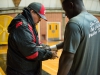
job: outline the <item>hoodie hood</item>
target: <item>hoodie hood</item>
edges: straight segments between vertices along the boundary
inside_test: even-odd
[[[38,34],[38,32],[37,32],[35,23],[34,23],[30,12],[28,8],[24,8],[22,14],[19,14],[13,19],[8,27],[8,31],[9,33],[13,33],[13,32],[16,28],[16,23],[18,22],[22,22],[23,25],[27,25],[30,24],[32,27],[35,35],[37,36]],[[26,24],[26,23],[27,23],[28,24]]]
[[[21,19],[22,15],[20,14],[18,14],[11,22],[9,26],[8,27],[8,33],[14,32],[13,31],[16,27],[16,23],[22,21],[22,17]]]
[[[13,19],[8,27],[8,32],[11,33],[13,29],[14,31],[16,24],[16,23],[22,21],[23,23],[23,20],[27,22],[35,29],[35,25],[32,18],[31,14],[28,8],[24,8],[22,14],[19,14]],[[36,34],[38,33],[36,32],[35,30]]]

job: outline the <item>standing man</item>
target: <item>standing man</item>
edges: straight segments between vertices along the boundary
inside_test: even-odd
[[[84,0],[61,0],[61,2],[64,12],[65,10],[66,15],[69,19],[69,21],[66,26],[65,30],[64,39],[64,43],[62,45],[63,49],[59,62],[59,66],[57,75],[100,75],[100,24],[97,18],[95,17],[91,14],[87,12],[84,6],[83,1]],[[56,45],[51,47],[55,48],[56,49],[59,47]]]
[[[34,3],[28,4],[30,5],[22,10],[24,11],[20,14],[19,14],[13,19],[8,28],[9,35],[8,42],[7,61],[7,67],[6,71],[7,75],[41,75],[42,61],[44,60],[57,58],[55,57],[57,56],[55,51],[50,51],[48,48],[48,50],[38,47],[42,44],[39,43],[38,34],[36,30],[36,26],[35,26],[40,20],[41,22],[41,18],[44,18],[42,19],[47,20],[45,16],[45,8],[42,4],[37,2],[32,2]]]

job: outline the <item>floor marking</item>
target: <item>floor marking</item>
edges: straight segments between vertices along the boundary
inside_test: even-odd
[[[48,66],[43,64],[43,66],[44,66],[54,71],[54,72],[58,72],[57,71],[53,69]]]

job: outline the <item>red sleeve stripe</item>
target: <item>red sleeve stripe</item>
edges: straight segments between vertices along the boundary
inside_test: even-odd
[[[36,42],[36,38],[32,29],[31,25],[28,24],[28,27],[31,33],[32,33],[33,41],[34,42]]]
[[[35,53],[31,55],[26,57],[28,59],[36,59],[34,58],[38,57],[38,52],[35,52]]]
[[[22,22],[18,22],[16,25],[16,29],[17,28],[22,25]]]

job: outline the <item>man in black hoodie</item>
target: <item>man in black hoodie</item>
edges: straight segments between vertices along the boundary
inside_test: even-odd
[[[44,18],[42,19],[47,20],[45,16],[44,17],[45,13],[45,7],[40,3],[34,2],[30,4],[28,4],[30,5],[22,10],[24,11],[20,14],[19,14],[13,19],[8,28],[9,35],[8,42],[7,61],[7,67],[6,71],[7,75],[41,75],[41,71],[42,61],[45,60],[49,59],[53,59],[57,57],[56,52],[57,51],[50,51],[48,48],[48,50],[38,47],[38,46],[42,45],[39,43],[38,34],[36,28],[35,24],[36,25],[40,20],[41,22],[41,18]]]

